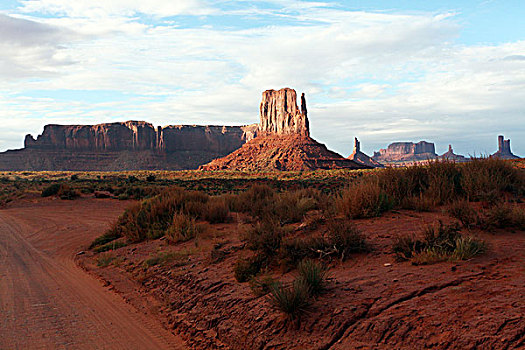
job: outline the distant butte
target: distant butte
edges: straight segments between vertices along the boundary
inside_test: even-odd
[[[371,167],[375,168],[378,167],[384,167],[383,165],[378,162],[374,160],[369,156],[362,152],[360,148],[360,142],[356,137],[354,140],[354,146],[353,153],[347,158],[359,164],[362,164]]]
[[[305,95],[301,94],[301,109],[297,105],[297,95],[295,90],[288,88],[279,90],[268,90],[263,93],[260,108],[260,119],[258,136],[227,156],[213,161],[199,168],[203,170],[246,170],[253,171],[262,170],[266,171],[281,170],[293,171],[323,169],[352,169],[369,168],[369,166],[357,163],[327,149],[325,145],[319,143],[310,137],[309,124],[307,114]]]
[[[502,159],[516,159],[521,158],[515,155],[511,152],[510,143],[510,139],[505,140],[503,135],[499,135],[498,138],[498,151],[491,156]]]

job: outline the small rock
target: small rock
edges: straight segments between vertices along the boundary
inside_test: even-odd
[[[393,282],[398,282],[400,280],[396,279],[393,279]]]
[[[456,266],[452,266],[451,269],[451,271],[456,271],[457,269],[457,267]]]
[[[385,262],[384,267],[389,267],[393,265],[390,263],[386,263]]]
[[[85,251],[80,251],[76,254],[77,256],[85,254]]]

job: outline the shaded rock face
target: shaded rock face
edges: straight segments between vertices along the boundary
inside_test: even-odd
[[[260,117],[259,132],[267,134],[290,135],[298,135],[309,136],[309,124],[307,116],[306,102],[304,92],[301,96],[300,109],[297,104],[297,95],[295,90],[288,88],[284,88],[279,90],[268,90],[262,93],[262,101],[260,105]]]
[[[505,140],[503,135],[499,135],[498,138],[498,151],[491,156],[503,159],[515,159],[520,158],[511,152],[510,143],[510,139]]]
[[[42,134],[35,140],[31,135],[27,135],[25,141],[25,148],[29,149],[52,150],[92,151],[139,151],[146,150],[171,153],[178,151],[211,151],[221,153],[228,153],[242,146],[242,144],[256,136],[257,132],[257,125],[243,126],[198,126],[178,125],[155,129],[152,124],[141,121],[130,121],[121,123],[112,123],[93,125],[73,125],[69,126],[57,125],[46,125]]]
[[[378,162],[384,163],[405,162],[411,162],[424,161],[436,158],[435,147],[434,143],[430,143],[425,141],[421,141],[417,143],[407,142],[398,142],[390,144],[386,149],[382,149],[378,152],[374,152],[372,159]]]
[[[239,148],[246,142],[257,136],[258,124],[243,126],[201,126],[179,125],[154,128],[152,124],[141,121],[129,121],[120,123],[110,123],[94,125],[46,125],[42,134],[35,139],[30,135],[26,136],[24,149],[0,153],[0,170],[118,170],[163,169],[177,170],[184,169],[193,169],[214,159],[228,154]]]
[[[456,162],[465,162],[469,161],[469,159],[461,155],[455,154],[453,150],[452,145],[449,144],[449,147],[447,152],[438,157],[441,160],[448,160]]]
[[[360,142],[356,137],[354,140],[354,146],[353,153],[347,158],[359,164],[365,165],[371,167],[383,167],[383,165],[374,160],[360,150]]]

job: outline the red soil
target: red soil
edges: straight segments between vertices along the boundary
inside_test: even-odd
[[[118,295],[104,287],[101,282],[78,267],[74,261],[75,255],[104,230],[120,214],[127,203],[111,200],[82,199],[75,201],[40,199],[19,201],[7,209],[0,210],[0,349],[185,349],[183,341],[164,329],[155,318],[144,315],[128,304]]]
[[[308,136],[296,135],[270,135],[266,136],[259,136],[243,145],[243,146],[225,157],[213,160],[213,161],[200,167],[203,170],[255,170],[259,171],[278,170],[294,171],[320,169],[355,169],[370,168],[366,166],[347,159],[336,153],[327,149],[325,145],[319,143]]]
[[[421,231],[424,226],[439,219],[452,220],[440,213],[417,213],[403,211],[388,213],[383,217],[356,221],[373,247],[372,253],[353,256],[344,263],[333,261],[330,271],[332,277],[328,291],[315,301],[297,329],[289,326],[278,312],[272,310],[265,297],[254,297],[247,283],[237,283],[232,274],[233,264],[245,251],[239,237],[244,225],[238,219],[235,223],[210,226],[205,236],[196,241],[170,246],[163,239],[125,247],[115,252],[121,260],[120,266],[95,267],[92,252],[81,257],[81,263],[119,290],[130,302],[146,312],[157,314],[167,328],[176,330],[194,348],[271,349],[417,349],[426,348],[449,349],[516,349],[525,347],[525,232],[472,233],[487,241],[490,247],[487,253],[471,260],[454,263],[446,262],[425,266],[415,266],[408,262],[396,262],[391,247],[395,236]],[[160,252],[188,250],[192,253],[175,263],[146,268],[142,261]],[[210,257],[211,245],[220,242],[223,260]],[[274,271],[273,275],[283,281],[291,281],[293,274]]]

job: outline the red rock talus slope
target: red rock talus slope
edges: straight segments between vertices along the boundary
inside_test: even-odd
[[[319,143],[308,136],[296,135],[269,135],[267,136],[260,136],[245,144],[239,149],[225,157],[213,161],[199,168],[203,170],[270,170],[297,171],[304,170],[327,169],[339,169],[344,168],[355,169],[368,168],[367,166],[359,164],[347,159],[336,153],[327,149],[325,145]]]
[[[271,90],[263,92],[260,108],[260,119],[258,136],[237,150],[223,158],[217,159],[198,168],[204,170],[281,170],[285,171],[347,168],[352,169],[369,168],[369,166],[357,163],[329,150],[323,145],[309,137],[309,124],[307,116],[306,103],[304,94],[301,95],[301,109],[297,105],[297,96],[294,89],[285,88],[277,91]]]

